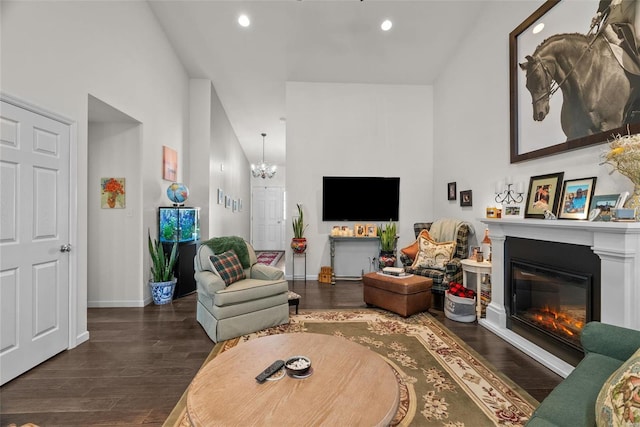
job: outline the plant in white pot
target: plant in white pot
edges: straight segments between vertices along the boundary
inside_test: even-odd
[[[151,259],[150,276],[149,285],[154,303],[159,305],[168,303],[172,301],[173,295],[175,288],[176,280],[174,276],[174,268],[178,257],[177,248],[177,242],[174,242],[171,252],[169,256],[165,253],[163,245],[155,239],[152,240],[149,231],[148,240],[148,246]]]
[[[292,224],[294,235],[291,242],[291,247],[295,253],[304,253],[307,247],[307,242],[304,236],[304,230],[306,229],[307,225],[304,224],[304,216],[301,205],[297,203],[298,214],[299,214],[297,218],[293,218]]]

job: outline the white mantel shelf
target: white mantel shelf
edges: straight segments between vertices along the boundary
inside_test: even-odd
[[[487,328],[557,373],[566,377],[571,371],[573,367],[506,328],[506,313],[504,305],[504,244],[506,237],[514,237],[589,246],[601,260],[601,322],[640,330],[640,266],[640,222],[593,222],[582,220],[502,219],[481,218],[477,220],[487,225],[492,242],[492,299],[486,311],[486,318],[479,321],[481,325]]]

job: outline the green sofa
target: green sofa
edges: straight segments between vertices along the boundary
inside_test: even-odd
[[[534,412],[527,425],[532,427],[547,426],[574,426],[587,427],[596,425],[596,400],[601,389],[611,374],[615,371],[640,348],[640,331],[596,322],[589,322],[582,331],[581,342],[585,352],[585,356],[572,372],[548,395]]]

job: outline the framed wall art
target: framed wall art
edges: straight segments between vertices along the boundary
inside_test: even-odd
[[[125,178],[119,178],[108,177],[104,178],[101,178],[101,209],[123,209],[126,207],[125,188]]]
[[[222,189],[218,188],[217,191],[217,203],[220,204],[224,204],[224,193]]]
[[[448,200],[456,200],[457,191],[456,186],[456,182],[451,182],[447,184],[447,196]]]
[[[595,188],[597,177],[590,177],[581,179],[567,180],[564,182],[561,203],[558,218],[563,219],[587,219],[589,215],[589,209]]]
[[[592,43],[587,33],[592,29],[592,20],[599,11],[600,3],[612,3],[595,0],[569,1],[548,0],[509,34],[510,110],[510,157],[511,163],[537,158],[605,142],[614,135],[640,132],[640,116],[631,114],[627,106],[640,101],[640,95],[629,90],[629,78],[625,70],[609,52],[607,43],[597,39],[604,37],[598,29],[607,27],[608,22],[598,22],[593,28],[597,40]],[[601,102],[602,99],[612,99],[612,102]],[[607,85],[599,84],[607,80]]]
[[[177,152],[169,147],[163,145],[163,179],[174,182],[177,180]]]
[[[465,191],[460,191],[460,206],[465,207],[473,206],[472,205],[472,190],[463,190]]]
[[[544,219],[544,212],[548,210],[555,214],[558,207],[562,183],[564,172],[550,174],[531,177],[528,192],[526,205],[524,214],[525,218],[535,218]]]

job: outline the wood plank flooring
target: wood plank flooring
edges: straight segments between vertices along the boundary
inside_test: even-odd
[[[213,347],[212,343],[195,319],[195,294],[191,294],[168,305],[139,308],[105,308],[88,310],[88,325],[90,340],[74,349],[61,353],[0,388],[0,425],[34,423],[40,426],[161,426]],[[477,324],[452,322],[441,312],[431,310],[433,315],[498,369],[531,394],[535,399],[541,400],[560,382],[561,378]],[[300,309],[365,308],[362,296],[362,283],[358,281],[340,281],[334,286],[311,281],[298,280],[290,284],[290,288],[301,295]]]

